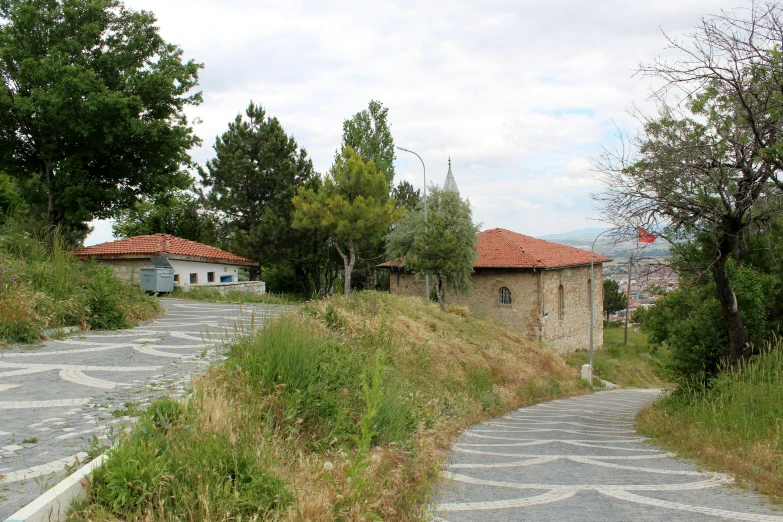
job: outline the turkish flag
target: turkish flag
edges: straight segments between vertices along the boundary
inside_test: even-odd
[[[654,243],[656,238],[654,234],[642,228],[638,228],[638,242],[643,243]]]

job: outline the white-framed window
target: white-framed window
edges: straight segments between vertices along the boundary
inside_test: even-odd
[[[510,289],[506,287],[501,287],[498,292],[498,305],[512,305],[512,298]]]

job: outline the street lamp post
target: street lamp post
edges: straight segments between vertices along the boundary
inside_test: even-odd
[[[591,249],[590,272],[590,325],[589,329],[590,333],[589,356],[589,362],[587,365],[583,365],[581,372],[582,379],[586,380],[592,385],[593,362],[594,344],[594,299],[595,295],[594,286],[594,248],[598,238],[602,235],[608,232],[617,229],[609,229],[600,233],[593,241]]]
[[[397,146],[396,148],[403,151],[408,152],[415,155],[420,161],[422,165],[424,174],[424,187],[423,192],[424,206],[424,210],[425,232],[427,229],[427,225],[428,221],[427,216],[427,198],[426,175],[426,168],[424,163],[421,157],[415,152],[405,148]],[[430,300],[429,279],[429,275],[425,273],[425,296],[428,303]]]

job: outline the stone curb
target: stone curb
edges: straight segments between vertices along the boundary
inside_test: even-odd
[[[106,460],[107,456],[103,454],[88,463],[5,520],[5,522],[58,522],[65,521],[66,512],[71,502],[82,496],[90,476],[94,470]]]

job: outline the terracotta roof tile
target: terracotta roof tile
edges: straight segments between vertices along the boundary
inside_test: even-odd
[[[258,264],[254,260],[233,254],[211,246],[166,234],[155,234],[134,237],[95,245],[78,249],[73,252],[77,257],[85,259],[93,258],[106,259],[117,258],[130,255],[154,256],[168,254],[204,258],[208,260],[214,260],[249,265]]]
[[[474,264],[474,268],[552,268],[590,264],[591,252],[523,235],[504,229],[496,228],[480,232],[477,236],[477,258]],[[378,265],[380,267],[396,267],[403,266],[403,260],[399,259]],[[592,260],[596,263],[610,262],[611,258],[595,254]]]
[[[591,252],[523,235],[501,228],[496,228],[479,233],[477,245],[478,255],[473,267],[551,268],[589,264],[591,260]],[[608,257],[595,254],[593,260],[596,264],[611,261]]]

